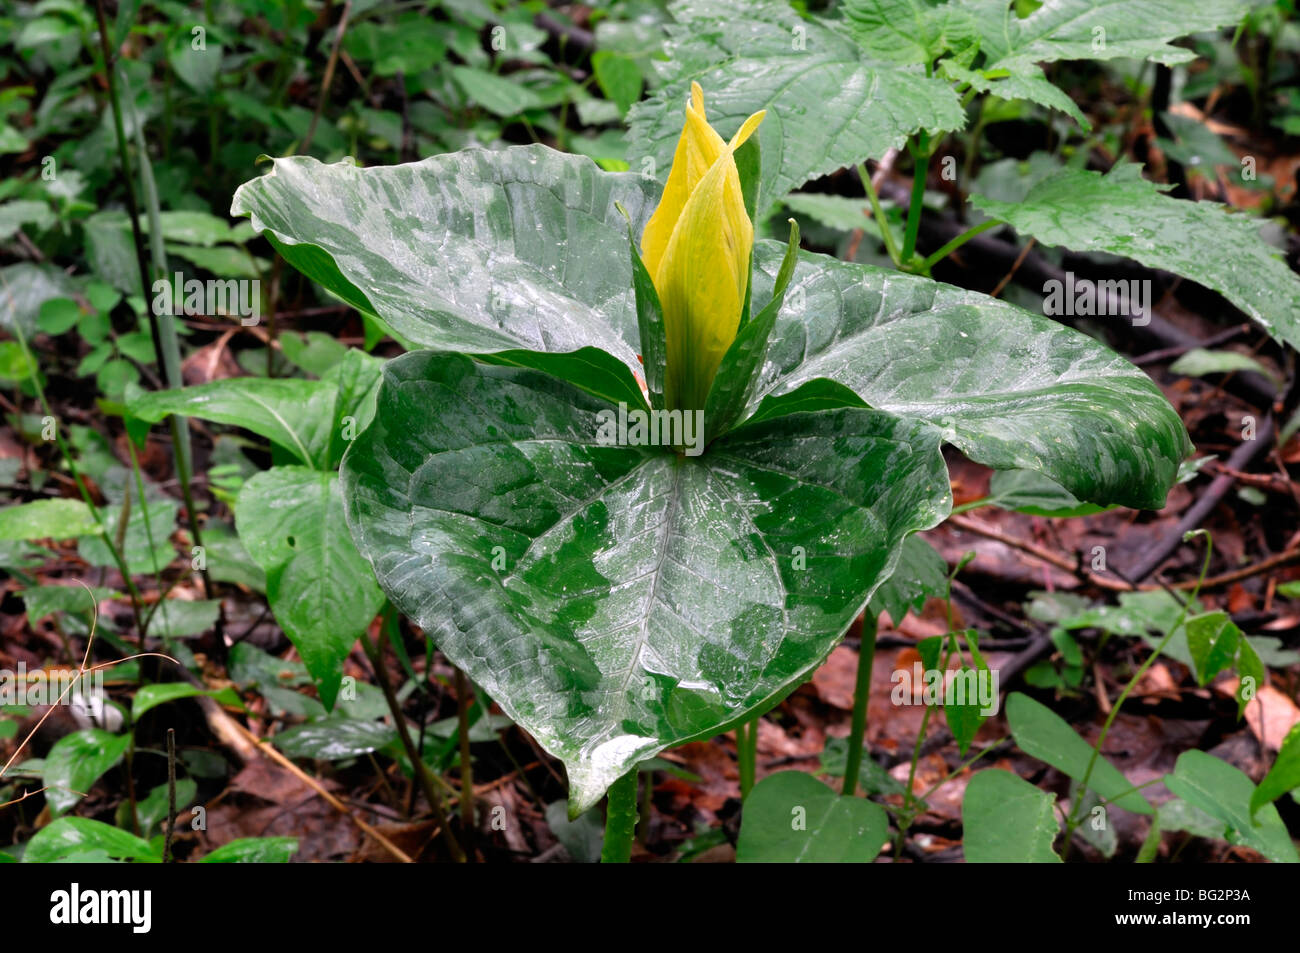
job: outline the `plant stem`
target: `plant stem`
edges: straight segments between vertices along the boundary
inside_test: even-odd
[[[760,716],[756,716],[752,721],[737,727],[736,738],[741,798],[745,799],[754,785],[756,778],[757,739]]]
[[[955,237],[935,252],[926,258],[922,266],[923,273],[928,273],[933,266],[976,236],[990,229],[1003,225],[1002,220],[990,219],[969,229]]]
[[[601,855],[601,863],[629,863],[638,815],[637,794],[637,772],[635,767],[611,785],[608,791],[607,816]]]
[[[1106,738],[1123,704],[1144,675],[1163,651],[1185,620],[1190,605],[1194,603],[1208,571],[1213,549],[1212,537],[1204,529],[1187,534],[1186,538],[1196,535],[1204,535],[1207,541],[1205,557],[1196,587],[1187,601],[1182,604],[1179,616],[1160,642],[1132,676],[1111,708],[1097,739],[1083,777],[1080,781],[1076,798],[1066,825],[1063,853],[1068,853],[1072,840],[1072,834],[1083,818],[1079,815],[1079,808],[1083,803],[1091,776]]]
[[[864,163],[860,162],[857,166],[857,171],[862,182],[873,211],[873,217],[879,228],[888,254],[896,267],[901,266],[901,259],[891,227],[885,216],[876,190]]]
[[[461,669],[455,668],[455,687],[458,704],[458,725],[460,760],[460,805],[462,821],[462,834],[467,841],[469,855],[473,857],[474,847],[473,842],[476,830],[476,816],[469,734],[470,730],[469,712],[473,702],[473,698],[468,679]]]
[[[919,135],[917,144],[912,150],[915,162],[913,173],[913,185],[903,245],[900,255],[905,266],[914,254],[920,224],[930,153],[930,141],[928,131],[922,130]]]
[[[448,851],[454,861],[460,863],[465,862],[465,855],[452,833],[429,767],[423,760],[411,738],[407,721],[385,670],[382,656],[387,634],[387,627],[390,617],[395,619],[395,613],[391,605],[385,608],[385,617],[378,644],[371,640],[368,631],[362,634],[363,645],[389,709],[400,741],[406,754],[412,765],[412,770],[429,804],[436,822],[442,830]]]
[[[176,787],[175,764],[176,760],[175,745],[175,729],[170,727],[167,731],[168,784],[168,794],[169,802],[166,834],[163,859],[164,863],[173,863],[172,849],[176,814]]]
[[[878,627],[876,618],[869,607],[864,615],[854,696],[854,703],[848,745],[845,774],[842,792],[844,796],[853,796],[856,790],[862,761],[871,678]]]

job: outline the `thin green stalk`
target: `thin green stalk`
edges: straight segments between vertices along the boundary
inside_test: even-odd
[[[927,274],[933,266],[953,252],[978,235],[993,228],[1001,226],[1003,222],[996,219],[990,219],[971,228],[955,237],[935,252],[925,259],[921,267],[923,273]]]
[[[915,251],[923,205],[930,154],[930,139],[927,131],[922,130],[919,135],[917,144],[912,150],[915,163],[913,173],[913,185],[904,238],[904,243],[900,253],[904,265],[910,261]]]
[[[460,767],[460,804],[462,820],[462,836],[467,840],[467,854],[472,858],[474,854],[474,841],[477,827],[472,764],[470,748],[470,729],[469,712],[474,700],[469,685],[469,680],[461,669],[455,668],[455,688],[457,696]]]
[[[850,733],[848,737],[848,749],[845,774],[842,791],[844,796],[853,796],[856,790],[862,761],[872,672],[878,627],[876,618],[869,608],[864,616],[858,662]]]
[[[162,329],[153,305],[149,265],[146,260],[133,179],[128,154],[116,79],[116,64],[109,46],[108,33],[102,0],[95,2],[108,96],[112,112],[120,166],[141,283],[141,293],[144,298],[155,352],[155,360],[171,387],[180,387],[179,352],[175,339],[174,326],[168,324],[173,347],[174,363],[169,367],[167,350]],[[178,475],[186,505],[190,530],[196,546],[202,546],[190,485],[187,434],[173,416],[170,421]],[[150,224],[157,241],[161,243],[161,228],[155,217]],[[212,595],[207,573],[205,569],[202,574],[205,596]],[[137,116],[137,136],[141,135]],[[147,165],[147,157],[142,150],[142,157]],[[154,189],[154,206],[158,202]],[[155,263],[160,252],[155,250]],[[172,367],[175,371],[174,380],[171,375]]]
[[[879,228],[888,254],[896,267],[901,267],[901,259],[891,227],[885,216],[876,190],[864,163],[858,162],[857,171],[862,182],[873,211],[873,217]]]
[[[742,800],[746,799],[756,780],[757,741],[759,716],[751,721],[736,727],[736,738],[740,788]]]
[[[1189,608],[1196,600],[1209,568],[1213,547],[1212,537],[1204,530],[1197,530],[1184,535],[1185,542],[1195,536],[1204,536],[1206,540],[1206,550],[1201,571],[1196,584],[1189,597],[1182,605],[1178,617],[1164,637],[1130,679],[1113,705],[1105,721],[1095,744],[1087,767],[1078,787],[1079,794],[1076,798],[1067,822],[1063,849],[1068,852],[1073,833],[1082,819],[1079,813],[1091,776],[1109,732],[1122,706],[1141,679],[1160,655],[1184,622]]]
[[[607,815],[601,857],[601,863],[629,863],[638,817],[637,792],[637,770],[633,769],[613,783],[608,791]]]
[[[437,825],[441,828],[448,851],[454,861],[460,863],[465,862],[465,855],[452,832],[435,785],[435,779],[430,768],[424,761],[411,738],[408,723],[383,665],[383,649],[386,639],[389,623],[397,617],[390,603],[384,608],[385,617],[378,644],[371,639],[368,632],[362,633],[362,643],[388,707],[399,739],[412,766],[412,770],[425,795]]]
[[[175,769],[176,761],[175,738],[175,728],[168,728],[166,737],[167,747],[168,773],[168,807],[167,824],[163,859],[164,863],[170,863],[174,860],[172,852],[176,814],[176,776]]]

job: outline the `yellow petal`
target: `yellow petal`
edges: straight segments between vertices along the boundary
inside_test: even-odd
[[[702,409],[720,361],[736,335],[748,281],[749,257],[753,242],[753,228],[744,207],[738,172],[732,155],[728,149],[702,178],[685,203],[654,278],[663,306],[667,350],[666,397],[669,408]]]
[[[685,123],[675,151],[673,162],[660,203],[642,233],[642,256],[649,274],[654,275],[686,201],[699,182],[727,148],[727,143],[708,125],[704,112],[702,94],[698,84],[692,83],[693,99],[686,111]]]

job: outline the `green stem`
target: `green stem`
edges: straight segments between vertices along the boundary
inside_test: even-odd
[[[756,774],[757,741],[759,720],[760,715],[748,723],[738,726],[736,730],[736,738],[741,799],[745,799],[754,786]]]
[[[1197,530],[1184,536],[1184,541],[1195,535],[1204,535],[1207,542],[1203,565],[1195,587],[1187,601],[1182,604],[1179,616],[1161,641],[1132,676],[1112,707],[1105,721],[1094,746],[1088,765],[1080,782],[1075,803],[1067,820],[1063,852],[1069,852],[1073,832],[1083,818],[1078,815],[1093,771],[1107,736],[1125,701],[1183,624],[1189,608],[1196,600],[1209,568],[1213,547],[1212,538],[1205,530]]]
[[[872,208],[874,220],[879,228],[887,252],[896,267],[901,267],[901,259],[891,227],[885,216],[876,190],[864,163],[860,162],[857,166],[857,170]]]
[[[995,219],[990,219],[965,231],[951,240],[927,258],[921,266],[923,273],[928,273],[933,266],[966,243],[983,232],[1002,225],[1002,221]]]
[[[607,816],[601,855],[601,863],[629,863],[638,815],[637,794],[637,771],[633,769],[613,783],[608,790]]]
[[[863,623],[850,732],[848,739],[848,751],[842,792],[844,796],[853,796],[856,790],[862,761],[871,679],[877,632],[877,620],[868,607]]]
[[[390,603],[384,607],[384,623],[381,627],[378,643],[372,641],[368,632],[362,632],[362,644],[391,714],[400,741],[411,765],[417,783],[421,786],[434,817],[435,822],[442,831],[445,844],[453,861],[463,863],[466,859],[463,851],[453,834],[436,788],[432,771],[424,761],[411,738],[407,721],[387,674],[383,661],[383,649],[386,643],[389,625],[395,623],[396,613]]]
[[[915,162],[913,173],[913,185],[903,245],[901,252],[901,260],[905,263],[910,260],[915,251],[921,216],[930,154],[930,141],[928,131],[921,130],[916,147],[912,149]]]

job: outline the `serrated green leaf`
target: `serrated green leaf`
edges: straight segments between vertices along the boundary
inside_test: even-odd
[[[1261,221],[1246,213],[1233,213],[1216,203],[1175,199],[1162,194],[1161,187],[1142,178],[1140,166],[1120,162],[1106,174],[1066,167],[1031,188],[1022,203],[1008,203],[973,194],[970,202],[986,214],[1007,221],[1023,235],[1078,251],[1112,253],[1189,278],[1222,294],[1276,338],[1300,348],[1300,279],[1259,235]]]
[[[237,530],[249,553],[267,573],[267,598],[277,621],[296,647],[313,678],[326,708],[332,708],[342,677],[342,662],[381,607],[383,599],[370,570],[355,548],[345,524],[337,474],[287,465],[259,473],[244,484],[235,507]]]
[[[390,598],[519,723],[568,766],[573,810],[583,811],[632,766],[668,746],[717,733],[772,706],[823,660],[895,562],[903,535],[939,522],[951,504],[935,429],[859,407],[781,417],[733,430],[698,457],[678,457],[662,448],[601,445],[597,413],[609,406],[571,385],[531,370],[476,364],[461,356],[418,351],[388,363],[374,424],[351,447],[342,464],[349,525]]]
[[[935,132],[962,128],[966,119],[959,100],[948,82],[926,76],[919,64],[906,65],[886,60],[859,46],[844,26],[834,21],[802,18],[782,0],[681,0],[670,7],[677,24],[669,26],[665,61],[656,63],[662,83],[653,95],[635,105],[628,115],[631,166],[639,169],[642,157],[654,158],[657,176],[666,178],[681,127],[691,81],[702,86],[709,120],[726,139],[754,112],[766,108],[769,116],[757,133],[764,157],[759,214],[806,181],[903,146],[908,137],[923,128]]]

